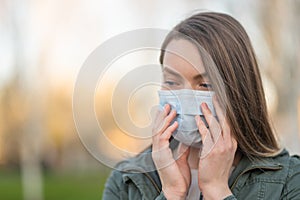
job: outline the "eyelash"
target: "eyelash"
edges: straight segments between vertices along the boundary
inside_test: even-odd
[[[212,85],[210,84],[204,83],[199,84],[200,87],[210,88],[212,88]]]
[[[177,86],[180,84],[174,81],[166,81],[163,83],[169,86]],[[207,89],[211,89],[212,87],[212,85],[208,83],[200,83],[199,86]]]
[[[172,86],[175,85],[177,85],[177,83],[172,81],[165,81],[164,83]]]

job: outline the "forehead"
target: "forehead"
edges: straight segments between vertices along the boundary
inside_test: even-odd
[[[188,72],[194,75],[201,74],[205,73],[206,71],[203,65],[203,63],[198,49],[194,44],[187,40],[183,39],[173,39],[167,46],[165,50],[166,50],[164,57],[163,63],[165,67],[169,67],[179,72]]]

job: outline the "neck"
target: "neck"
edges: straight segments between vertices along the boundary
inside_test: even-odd
[[[191,147],[190,146],[190,151],[188,159],[188,163],[191,169],[198,169],[199,157],[199,153],[200,149],[199,148]]]

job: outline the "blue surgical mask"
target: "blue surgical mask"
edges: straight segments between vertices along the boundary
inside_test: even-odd
[[[178,141],[190,146],[200,148],[202,144],[200,135],[195,119],[195,115],[200,115],[201,119],[207,124],[203,114],[200,107],[201,103],[205,102],[211,110],[213,115],[216,116],[215,110],[213,105],[212,98],[215,92],[209,91],[192,90],[186,89],[179,90],[158,90],[159,98],[160,102],[159,103],[162,108],[166,104],[170,104],[171,108],[177,110],[177,117],[172,121],[177,121],[179,125],[177,129],[174,131],[173,136]]]

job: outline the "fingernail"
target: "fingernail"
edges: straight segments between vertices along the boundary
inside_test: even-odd
[[[208,109],[208,107],[206,103],[202,103],[201,105],[203,109]]]

